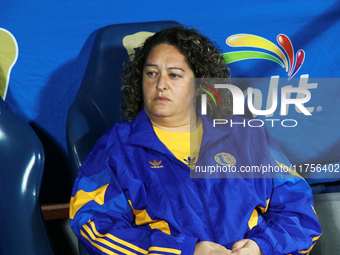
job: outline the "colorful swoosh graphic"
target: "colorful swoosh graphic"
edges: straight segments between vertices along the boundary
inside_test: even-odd
[[[276,62],[278,64],[285,69],[289,76],[288,80],[290,80],[298,71],[301,67],[304,61],[305,57],[305,52],[301,49],[297,51],[295,58],[293,46],[290,40],[287,36],[283,34],[279,34],[276,39],[278,43],[282,48],[284,52],[274,43],[262,37],[256,35],[248,34],[236,34],[231,36],[226,39],[226,44],[232,47],[248,47],[260,49],[268,51],[273,54],[259,51],[237,51],[225,53],[224,52],[223,56],[227,64],[238,61],[242,60],[253,59],[264,59]]]
[[[220,97],[215,89],[209,85],[205,83],[198,82],[198,83],[203,85],[210,89],[210,90],[214,92],[214,93],[217,97],[218,98],[221,105],[222,107],[222,102]],[[209,91],[203,88],[199,87],[199,89],[203,90],[205,92],[211,97],[215,104],[216,107],[217,105],[216,101],[212,93]]]

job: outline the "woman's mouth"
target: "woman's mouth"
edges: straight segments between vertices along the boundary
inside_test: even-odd
[[[163,102],[172,101],[168,98],[163,96],[159,96],[154,99],[155,100],[161,102]]]

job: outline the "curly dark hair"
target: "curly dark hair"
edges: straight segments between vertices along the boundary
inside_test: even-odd
[[[174,46],[184,55],[189,66],[192,70],[196,78],[224,78],[227,84],[229,80],[229,70],[219,49],[211,40],[199,33],[196,29],[188,28],[181,25],[164,29],[147,38],[142,46],[135,53],[133,58],[123,69],[122,88],[124,97],[122,107],[125,119],[130,120],[134,119],[142,109],[144,105],[143,98],[142,82],[144,65],[151,50],[157,45],[165,43]],[[229,118],[232,114],[232,98],[229,91],[225,89],[216,89],[222,101],[222,105],[218,104],[216,105],[211,97],[207,97],[207,113],[210,118]],[[206,82],[201,82],[196,83],[196,88],[203,88],[207,90],[207,86],[202,85]],[[197,108],[200,108],[199,104],[201,100],[196,100]],[[198,90],[198,98],[202,92],[202,90]]]

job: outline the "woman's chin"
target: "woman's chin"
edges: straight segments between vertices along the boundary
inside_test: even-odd
[[[168,109],[160,108],[160,107],[156,109],[150,109],[152,110],[146,109],[146,112],[149,117],[160,118],[164,117],[164,118],[172,116],[172,111]]]
[[[157,112],[152,112],[151,115],[156,118],[166,118],[171,116],[172,115],[168,112],[164,111],[159,111]]]

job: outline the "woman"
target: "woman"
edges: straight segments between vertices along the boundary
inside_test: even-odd
[[[125,95],[125,116],[128,121],[119,123],[104,134],[83,163],[74,186],[70,206],[71,227],[90,254],[112,254],[116,253],[135,254],[261,254],[307,254],[322,233],[314,211],[310,187],[301,177],[293,178],[291,173],[283,173],[277,178],[209,178],[204,174],[196,178],[189,178],[197,165],[241,166],[280,165],[288,164],[286,159],[272,138],[261,128],[247,128],[238,126],[227,128],[212,128],[210,118],[200,115],[196,109],[201,83],[190,84],[192,78],[228,78],[228,70],[219,51],[211,41],[194,30],[179,26],[163,30],[148,38],[125,69],[123,84]],[[218,91],[223,101],[222,108],[215,108],[212,102],[208,102],[208,113],[210,117],[229,118],[231,114],[230,99],[226,91]],[[242,118],[233,117],[233,121],[242,121]],[[195,139],[191,139],[190,152],[190,130]]]

